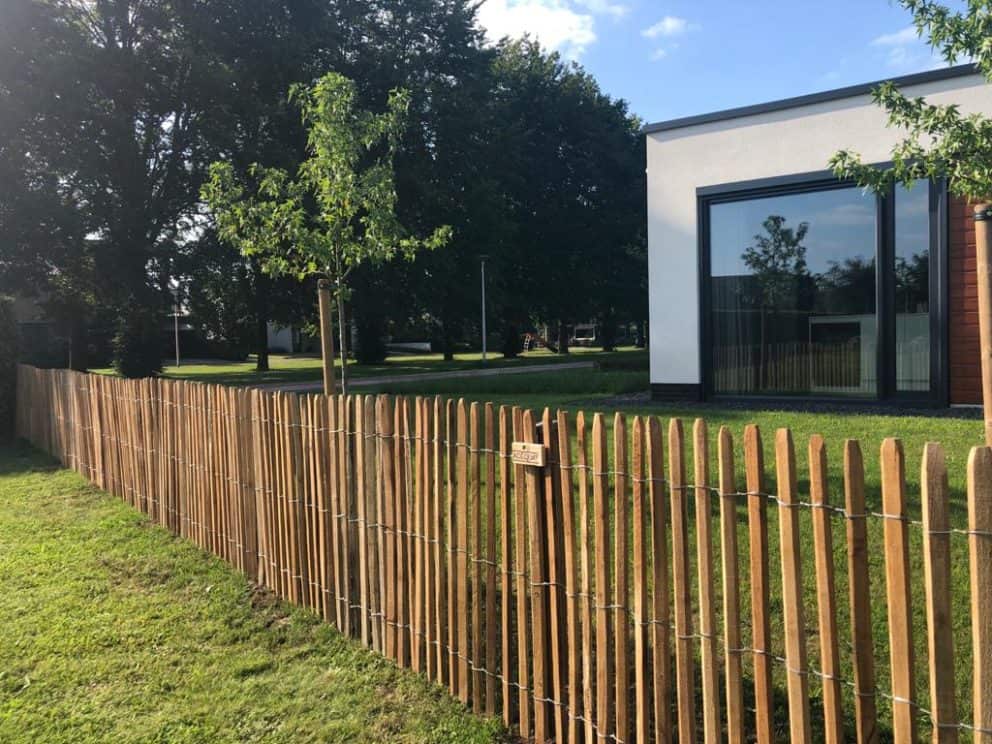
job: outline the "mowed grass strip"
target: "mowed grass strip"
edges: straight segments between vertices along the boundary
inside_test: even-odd
[[[33,449],[0,447],[0,741],[7,742],[479,742],[500,740],[500,725],[472,716],[441,689],[379,657],[302,610],[280,603],[218,560],[147,522],[146,518]]]
[[[568,355],[557,355],[543,348],[530,351],[508,360],[495,353],[490,353],[484,363],[479,352],[458,353],[452,360],[445,360],[440,353],[393,355],[380,364],[361,364],[351,361],[348,366],[348,377],[355,379],[388,376],[503,368],[513,369],[536,365],[563,364],[578,362],[593,362],[606,366],[633,366],[647,370],[648,360],[647,352],[629,346],[613,352],[603,352],[599,349],[576,348]],[[265,372],[256,372],[254,354],[244,361],[198,360],[183,362],[178,368],[166,358],[161,375],[166,378],[239,386],[320,381],[322,377],[322,362],[319,355],[299,355],[269,354],[270,369]],[[98,368],[90,371],[99,374],[114,374],[113,368]],[[337,357],[334,363],[340,373],[341,360]]]

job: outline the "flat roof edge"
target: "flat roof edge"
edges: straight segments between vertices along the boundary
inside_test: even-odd
[[[916,85],[968,76],[981,73],[973,62],[965,64],[897,77],[883,79],[872,82],[860,84],[758,104],[751,105],[652,123],[642,127],[641,133],[647,135],[653,133],[674,130],[714,122],[724,121],[853,97],[868,94],[880,84],[890,81],[901,87]]]

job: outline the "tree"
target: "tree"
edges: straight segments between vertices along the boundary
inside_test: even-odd
[[[338,73],[328,73],[311,87],[295,85],[290,96],[299,103],[307,130],[308,156],[300,166],[295,180],[285,170],[256,165],[249,169],[253,184],[239,183],[229,162],[214,163],[202,193],[213,214],[220,237],[248,256],[257,256],[265,272],[276,275],[291,274],[300,279],[316,275],[329,282],[337,305],[342,361],[342,392],[346,392],[346,334],[344,304],[350,293],[349,278],[358,265],[388,262],[398,254],[410,259],[422,248],[434,249],[449,240],[451,228],[439,227],[425,240],[409,235],[395,214],[396,199],[393,160],[404,126],[409,97],[402,89],[391,91],[385,112],[375,114],[358,107],[356,84]]]
[[[980,340],[986,443],[992,447],[992,275],[992,239],[986,225],[992,214],[992,119],[980,114],[963,115],[956,105],[929,104],[923,97],[908,98],[890,81],[873,90],[874,101],[887,112],[889,126],[905,130],[905,135],[892,149],[892,165],[883,169],[866,165],[858,154],[849,150],[840,151],[831,158],[830,165],[839,177],[850,178],[875,191],[885,191],[896,182],[910,188],[919,179],[947,179],[951,192],[975,204]],[[944,4],[930,0],[900,0],[901,5],[912,13],[917,30],[950,64],[961,58],[972,59],[987,81],[992,82],[992,27],[989,22],[992,0],[969,0],[966,11],[954,13]]]
[[[495,270],[508,278],[506,305],[537,316],[558,329],[559,349],[566,350],[570,325],[600,316],[614,322],[637,312],[646,273],[636,255],[645,253],[644,143],[638,118],[630,114],[626,102],[604,94],[593,77],[577,65],[564,62],[557,53],[546,53],[537,42],[526,39],[501,42],[494,65],[494,147],[490,177],[494,178],[512,226],[507,244],[492,252]]]

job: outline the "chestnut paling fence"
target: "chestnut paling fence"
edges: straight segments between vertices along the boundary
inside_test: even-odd
[[[843,472],[828,470],[824,440],[810,439],[801,481],[792,435],[783,428],[774,435],[774,467],[766,474],[760,431],[751,425],[737,449],[727,428],[711,439],[702,420],[687,433],[678,419],[663,427],[657,417],[572,416],[432,398],[305,396],[164,380],[129,380],[20,366],[18,373],[18,433],[170,530],[199,544],[286,600],[308,607],[363,644],[433,679],[480,713],[499,716],[526,740],[566,742],[728,741],[918,741],[992,741],[992,449],[975,447],[969,459],[966,526],[957,526],[941,447],[925,447],[919,493],[907,493],[904,454],[898,440],[886,440],[880,453],[881,499],[866,493],[862,452],[854,440],[842,444]],[[515,465],[510,454],[513,441],[544,443],[548,456],[544,467]]]

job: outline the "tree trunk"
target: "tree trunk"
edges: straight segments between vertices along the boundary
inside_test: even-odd
[[[568,354],[569,352],[568,325],[564,322],[559,320],[558,327],[558,354]]]
[[[329,282],[322,278],[318,283],[318,292],[320,323],[321,346],[323,373],[324,395],[333,395],[335,391],[334,368],[335,355],[333,337],[333,323],[331,305],[331,295]]]
[[[975,206],[976,260],[979,330],[985,437],[987,446],[992,446],[992,273],[992,234],[989,223],[992,218],[992,205],[984,203]]]
[[[339,332],[339,341],[340,355],[342,363],[341,376],[341,395],[347,395],[347,327],[344,302],[339,292],[337,298],[337,305]]]
[[[256,271],[255,291],[256,329],[256,372],[265,372],[269,370],[268,336],[268,315],[269,293],[268,278]]]

